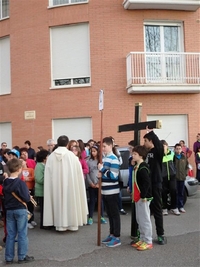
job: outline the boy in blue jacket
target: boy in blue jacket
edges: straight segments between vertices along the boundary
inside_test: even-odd
[[[115,247],[121,245],[120,236],[120,218],[118,205],[119,197],[119,171],[120,165],[119,161],[117,157],[113,152],[113,141],[111,137],[105,137],[103,140],[103,152],[105,156],[103,160],[103,164],[98,163],[98,168],[102,176],[102,188],[101,192],[103,197],[103,199],[109,220],[110,228],[110,233],[107,238],[102,241],[108,247]]]
[[[34,258],[27,255],[28,246],[27,229],[27,221],[28,223],[27,215],[27,211],[26,206],[22,203],[16,198],[14,197],[12,193],[15,193],[22,201],[26,203],[30,201],[30,196],[28,188],[24,182],[20,179],[18,177],[22,170],[22,163],[18,158],[14,158],[7,162],[8,169],[10,173],[10,177],[5,179],[3,185],[4,200],[4,204],[6,212],[6,218],[7,236],[6,241],[5,256],[6,264],[12,264],[14,259],[15,253],[15,239],[18,235],[18,264],[29,262],[34,260]]]

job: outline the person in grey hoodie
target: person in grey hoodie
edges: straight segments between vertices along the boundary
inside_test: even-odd
[[[89,168],[89,172],[86,176],[86,181],[88,185],[89,199],[89,210],[88,225],[92,225],[93,223],[93,215],[95,207],[96,199],[98,199],[99,181],[98,177],[97,179],[98,170],[97,166],[100,161],[100,154],[99,147],[96,145],[94,145],[90,150],[90,157],[88,161],[87,162]],[[104,218],[104,208],[103,201],[102,199],[101,206],[101,223],[103,224],[107,223],[105,219]]]

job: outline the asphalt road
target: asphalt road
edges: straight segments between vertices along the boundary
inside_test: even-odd
[[[185,206],[186,213],[176,216],[171,214],[164,217],[164,223],[165,233],[167,237],[167,244],[162,246],[155,244],[152,250],[140,252],[136,250],[129,245],[130,241],[130,205],[128,204],[124,205],[124,209],[129,212],[126,216],[121,216],[121,222],[122,226],[121,235],[121,239],[122,245],[115,248],[107,248],[105,245],[97,246],[97,224],[95,220],[94,225],[80,227],[78,232],[57,232],[53,230],[41,230],[36,226],[34,230],[29,230],[29,251],[28,256],[35,256],[35,261],[27,264],[27,266],[33,267],[78,266],[105,266],[109,267],[113,266],[128,267],[132,266],[143,267],[167,267],[178,266],[196,267],[200,266],[200,185],[198,192],[195,196],[189,198]],[[101,238],[106,237],[108,233],[108,224],[101,226]],[[4,248],[0,253],[0,266],[4,266]],[[39,222],[39,213],[36,208],[36,222]],[[156,239],[154,220],[152,217],[154,237]],[[2,227],[0,230],[0,236],[4,236]],[[17,263],[17,256],[15,259]],[[16,264],[11,265],[15,266]]]

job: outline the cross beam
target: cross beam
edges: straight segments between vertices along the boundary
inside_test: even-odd
[[[151,121],[135,123],[129,124],[119,125],[118,128],[118,132],[135,131],[145,130],[148,126],[149,129],[153,129],[154,128],[158,129],[162,128],[162,121],[160,120],[154,120],[156,121]]]

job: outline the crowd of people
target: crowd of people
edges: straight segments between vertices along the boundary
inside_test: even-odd
[[[120,236],[120,214],[127,214],[122,207],[120,184],[120,167],[122,159],[112,136],[106,137],[102,140],[102,144],[91,139],[86,144],[81,140],[70,140],[64,135],[59,137],[56,144],[53,139],[47,140],[47,149],[39,145],[37,153],[31,146],[31,142],[26,140],[23,147],[16,146],[11,149],[7,148],[7,142],[1,142],[0,157],[0,205],[5,235],[3,239],[5,243],[5,259],[7,264],[13,263],[14,257],[14,243],[18,241],[18,263],[33,262],[34,258],[27,255],[28,246],[27,229],[33,229],[37,224],[34,219],[34,203],[31,199],[35,198],[40,207],[40,229],[48,230],[53,227],[58,231],[77,231],[79,226],[93,224],[93,216],[99,189],[99,182],[101,178],[101,224],[107,224],[104,214],[106,212],[109,224],[109,235],[101,242],[108,247],[115,247],[121,245]],[[183,198],[184,184],[188,169],[188,159],[192,153],[183,140],[176,144],[172,152],[165,140],[160,140],[153,130],[149,130],[144,136],[144,145],[136,145],[133,139],[128,143],[131,148],[129,162],[129,180],[127,188],[132,200],[131,207],[131,246],[141,251],[153,248],[152,237],[152,227],[150,215],[154,215],[156,228],[158,244],[162,245],[166,244],[163,223],[163,215],[168,215],[168,211],[176,216],[185,213]],[[196,177],[200,183],[200,135],[198,132],[197,139],[193,146],[196,166]],[[171,205],[169,209],[167,202],[168,192],[171,196]],[[31,218],[27,220],[27,210],[32,214]],[[87,198],[86,187],[89,194],[89,203]]]

